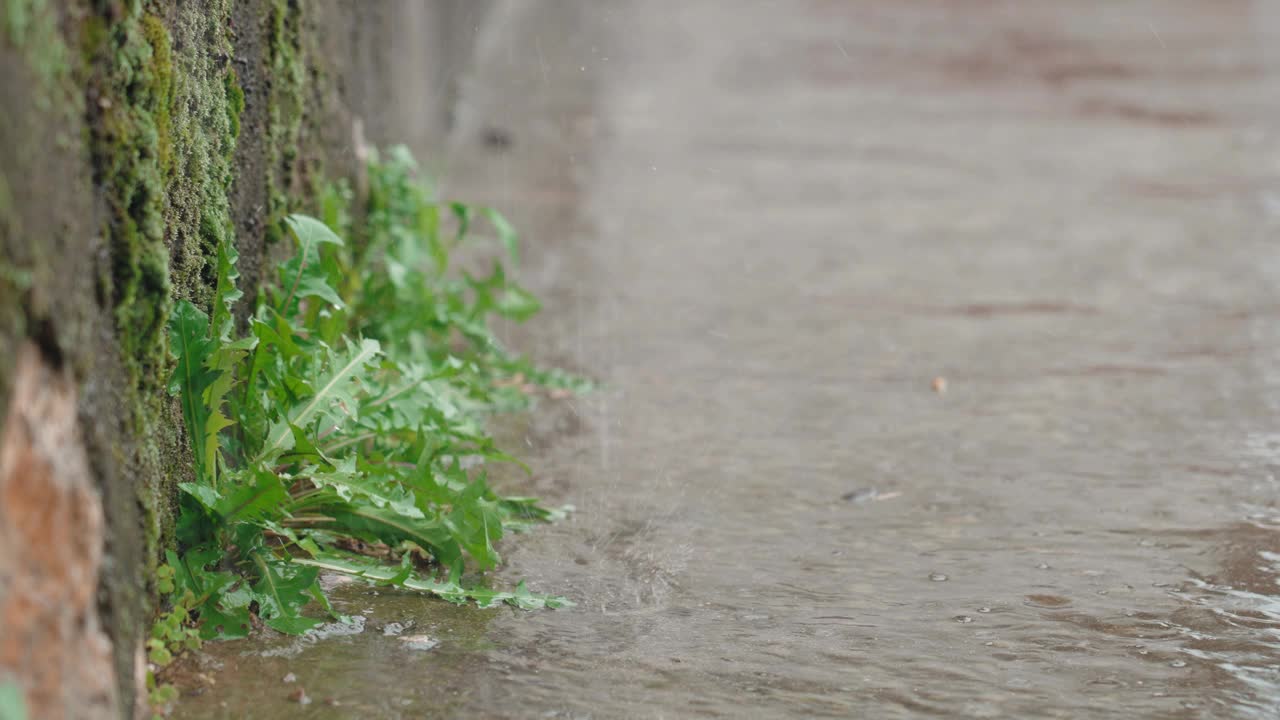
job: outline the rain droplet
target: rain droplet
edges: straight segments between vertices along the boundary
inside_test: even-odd
[[[1182,660],[1175,660],[1169,663],[1170,666],[1176,668],[1181,668],[1186,666],[1188,664]]]
[[[974,622],[974,618],[970,616],[964,615],[955,616],[954,620],[959,623],[966,624]]]
[[[1040,563],[1036,565],[1037,569],[1045,570],[1050,569],[1050,565],[1046,564],[1048,563]]]
[[[935,582],[944,582],[950,578],[945,574],[937,572],[929,574],[929,580]]]
[[[977,612],[985,614],[992,612],[992,608],[985,606],[977,608]]]

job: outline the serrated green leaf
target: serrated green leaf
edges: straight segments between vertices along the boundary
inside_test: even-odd
[[[275,473],[260,469],[256,469],[239,475],[240,480],[232,490],[218,501],[213,509],[228,524],[238,521],[249,521],[270,514],[288,501],[288,493],[281,480]]]
[[[217,274],[213,304],[212,328],[215,336],[225,343],[229,341],[234,327],[232,314],[234,305],[243,297],[243,292],[238,289],[236,282],[240,276],[237,267],[239,257],[234,243],[227,241],[219,243],[217,255]]]
[[[209,337],[209,319],[203,312],[187,301],[180,301],[176,306],[170,320],[170,347],[178,360],[169,384],[170,392],[179,393],[184,422],[194,453],[198,479],[212,486],[216,485],[211,460],[217,453],[217,437],[207,433],[212,410],[207,403],[207,390],[222,378],[224,372],[211,366],[217,347],[217,342]]]
[[[516,231],[506,219],[495,209],[486,207],[480,211],[494,228],[499,240],[507,251],[508,256],[513,264],[519,262],[518,240]]]
[[[260,454],[259,459],[271,458],[290,448],[293,440],[291,426],[304,426],[336,401],[347,400],[351,412],[357,408],[348,386],[382,352],[377,340],[365,339],[350,349],[347,355],[335,359],[335,367],[311,384],[315,389],[314,395],[305,402],[289,412],[287,421],[278,422],[271,428],[266,446]]]
[[[371,477],[357,470],[355,456],[349,455],[327,471],[317,468],[308,468],[306,472],[317,488],[331,490],[344,504],[356,504],[371,503],[375,508],[386,509],[410,523],[425,520],[426,516],[415,504],[413,493],[405,489],[400,483]]]
[[[314,466],[322,472],[334,472],[333,462],[321,451],[303,429],[291,424],[290,429],[293,439],[292,449],[282,454],[276,459],[278,463],[290,465],[297,464],[309,464]]]
[[[553,609],[571,607],[575,604],[562,597],[530,593],[522,581],[515,592],[497,591],[485,588],[465,588],[456,579],[436,580],[413,575],[404,579],[398,586],[431,594],[456,603],[474,600],[482,608],[504,603],[526,610],[546,608]],[[330,553],[317,558],[296,560],[298,564],[307,565],[321,570],[345,574],[375,582],[388,582],[402,575],[403,567],[397,569],[363,558],[359,558],[344,554]]]
[[[455,219],[457,226],[455,234],[455,243],[459,244],[465,239],[469,232],[470,226],[474,212],[470,206],[457,202],[451,202],[449,207]]]
[[[442,564],[451,565],[461,562],[463,552],[445,526],[436,519],[407,517],[392,509],[369,506],[352,505],[346,508],[337,508],[330,513],[339,525],[356,533],[379,540],[393,546],[407,540],[416,544],[432,553]]]
[[[490,569],[500,562],[500,557],[492,544],[502,537],[502,522],[497,503],[487,499],[488,489],[482,478],[478,478],[454,499],[452,511],[444,518],[443,522],[459,545],[475,560],[481,569]]]
[[[524,321],[541,311],[541,304],[536,297],[522,288],[512,285],[503,290],[496,300],[495,305],[498,313],[505,317],[518,321]]]
[[[253,587],[254,599],[258,604],[259,614],[267,625],[280,632],[291,634],[300,634],[320,624],[323,620],[301,616],[301,609],[309,602],[318,573],[318,568],[300,566],[296,563],[282,561],[259,551],[253,557],[259,580]]]
[[[255,321],[252,326],[253,332],[262,345],[273,347],[282,359],[288,360],[303,355],[303,350],[296,343],[286,320],[277,314],[271,313],[271,323],[261,320]]]
[[[213,598],[202,606],[200,612],[200,637],[205,640],[226,640],[247,637],[252,629],[249,592],[229,594]]]

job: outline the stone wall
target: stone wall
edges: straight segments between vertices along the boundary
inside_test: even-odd
[[[358,173],[361,142],[406,142],[421,154],[440,148],[486,2],[411,0],[0,0],[0,267],[0,581],[0,677],[23,685],[34,718],[137,716],[142,644],[152,613],[151,570],[171,538],[176,486],[192,474],[179,414],[165,387],[170,366],[165,327],[176,299],[207,303],[218,244],[234,242],[240,252],[241,286],[254,293],[278,248],[280,217],[305,207],[322,179]]]

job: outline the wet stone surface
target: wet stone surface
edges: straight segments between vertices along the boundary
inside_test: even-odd
[[[506,420],[503,437],[536,468],[533,478],[501,477],[504,487],[580,508],[569,520],[508,543],[502,581],[568,594],[579,606],[560,612],[479,611],[357,585],[336,590],[344,611],[368,617],[365,631],[313,641],[266,640],[215,645],[204,660],[215,687],[184,700],[183,717],[821,717],[1268,718],[1280,713],[1280,521],[1276,477],[1280,455],[1280,5],[1245,1],[801,2],[624,3],[500,4],[478,41],[479,55],[459,110],[445,191],[452,196],[503,208],[527,239],[524,279],[547,299],[545,315],[511,333],[518,348],[597,377],[606,388],[590,397],[544,402],[533,415]],[[377,628],[408,623],[440,644],[424,653]],[[290,702],[291,671],[314,702]],[[519,139],[492,153],[491,126]]]

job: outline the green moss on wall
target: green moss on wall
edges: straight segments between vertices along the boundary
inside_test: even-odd
[[[268,46],[271,87],[269,109],[268,147],[270,160],[267,171],[268,206],[266,236],[267,243],[275,243],[280,237],[280,220],[290,211],[290,199],[298,174],[299,141],[305,105],[307,71],[302,42],[302,13],[298,0],[272,0],[268,25]]]
[[[177,483],[190,474],[190,460],[182,443],[165,386],[171,368],[166,333],[169,312],[176,297],[207,304],[218,245],[232,240],[227,194],[234,174],[230,162],[244,100],[231,66],[230,1],[175,4],[153,0],[121,7],[110,5],[84,23],[80,39],[87,68],[86,91],[90,150],[95,177],[106,207],[104,234],[111,262],[101,281],[114,315],[121,358],[129,379],[126,395],[127,423],[136,443],[121,461],[136,470],[138,501],[144,512],[145,555],[152,563],[169,541]]]
[[[208,0],[199,4],[180,4],[173,26],[175,45],[181,49],[174,57],[176,74],[175,103],[183,112],[174,115],[173,128],[175,174],[168,188],[166,215],[176,295],[207,306],[213,283],[217,248],[224,242],[233,242],[228,195],[234,175],[231,164],[243,101],[231,63],[233,51],[230,26],[231,0]]]
[[[167,366],[164,332],[170,305],[169,260],[164,244],[165,221],[164,212],[166,164],[169,155],[170,109],[174,97],[170,39],[158,17],[138,14],[108,25],[103,43],[89,52],[95,59],[88,95],[91,142],[96,184],[101,188],[107,211],[105,234],[109,243],[111,263],[106,292],[114,306],[123,359],[134,385],[145,395],[154,394],[158,379]]]
[[[225,76],[225,85],[227,100],[226,109],[233,139],[238,139],[240,132],[240,117],[245,108],[245,95],[239,83],[238,76],[233,67],[229,68]]]
[[[172,140],[170,135],[171,117],[173,102],[173,66],[172,51],[168,32],[157,15],[147,14],[140,19],[141,31],[152,52],[150,71],[156,95],[151,113],[157,136],[157,157],[161,171],[166,181],[171,177],[172,165]]]

